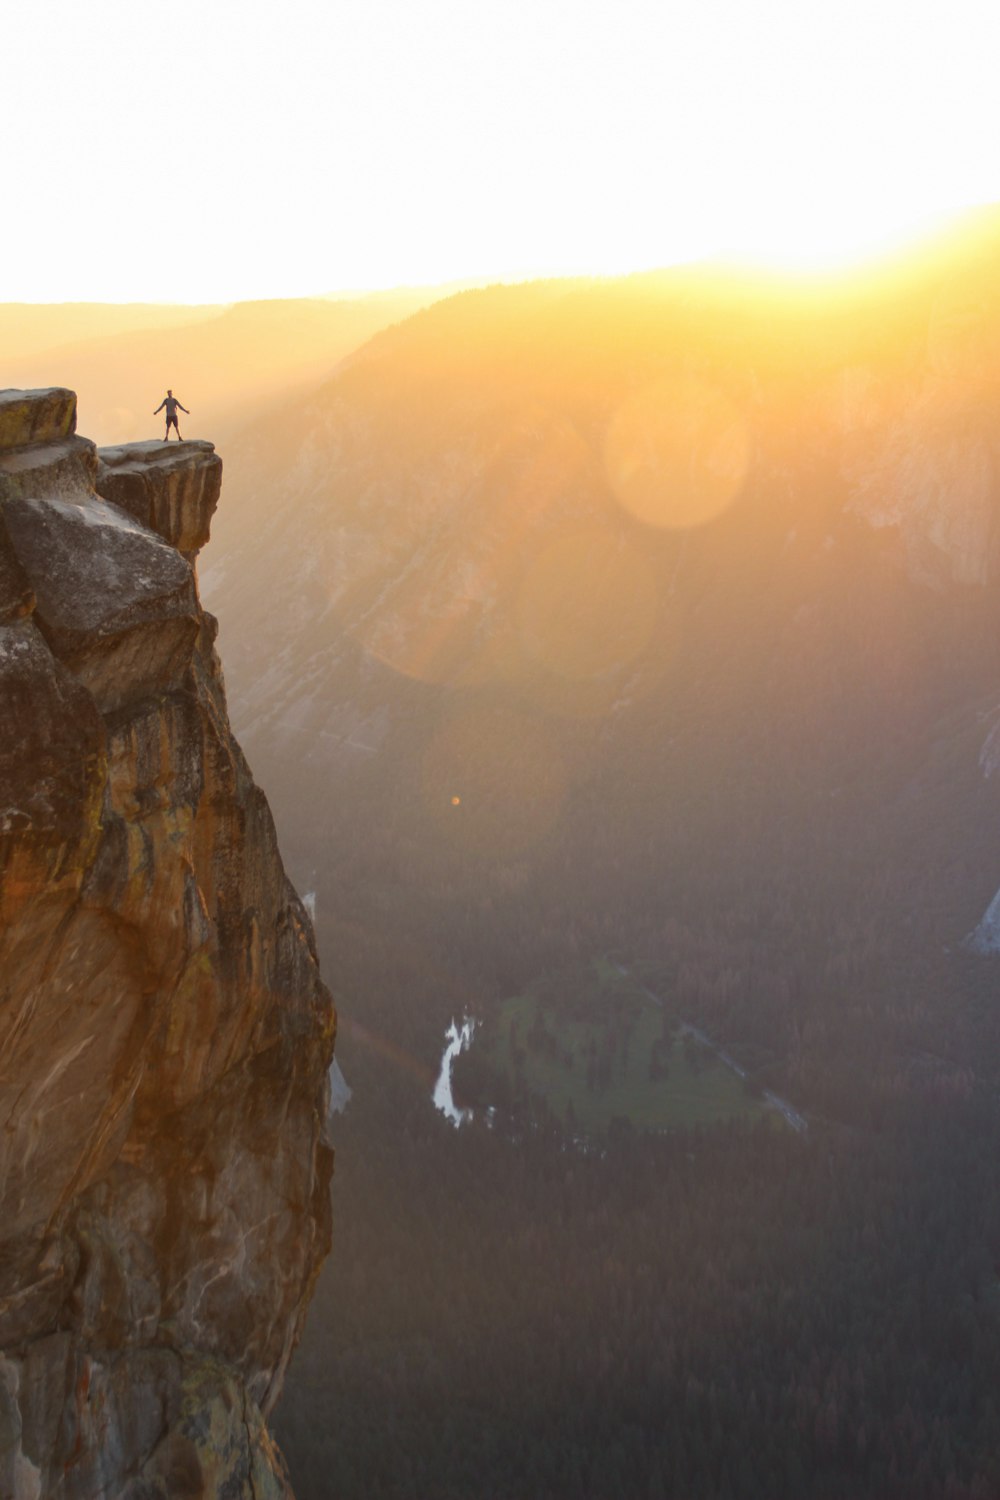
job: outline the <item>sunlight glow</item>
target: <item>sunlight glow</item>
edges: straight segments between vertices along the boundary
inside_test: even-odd
[[[622,506],[638,519],[652,525],[681,530],[715,520],[739,494],[749,463],[749,435],[746,420],[724,393],[700,379],[688,378],[657,382],[629,396],[618,409],[609,426],[605,446],[606,467],[611,487]]]
[[[528,564],[520,588],[516,616],[524,653],[552,674],[572,681],[596,677],[632,662],[647,645],[655,623],[658,605],[652,571],[637,549],[621,545],[611,531],[596,527],[564,534],[542,546]]]
[[[44,6],[17,6],[5,20],[6,69],[0,120],[6,141],[4,196],[16,232],[5,236],[0,300],[224,301],[409,283],[583,272],[616,273],[709,256],[751,257],[793,268],[828,266],[871,253],[932,216],[1000,198],[1000,158],[995,150],[995,8],[984,0],[847,0],[827,8],[770,0],[748,7],[733,0],[625,0],[612,11],[595,0],[426,0],[419,8],[381,0],[330,7],[313,0],[289,0],[277,10],[259,0],[177,0],[168,13],[118,0],[81,8],[74,0],[48,0]]]

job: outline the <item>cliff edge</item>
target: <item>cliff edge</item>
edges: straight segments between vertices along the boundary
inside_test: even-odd
[[[230,731],[212,617],[200,608],[194,564],[220,493],[221,464],[210,444],[149,442],[103,451],[75,434],[76,397],[68,390],[0,391],[0,1494],[3,1500],[280,1496],[291,1492],[264,1419],[276,1400],[329,1239],[330,1152],[324,1140],[335,1014],[318,972],[311,922],[282,868],[270,812]]]

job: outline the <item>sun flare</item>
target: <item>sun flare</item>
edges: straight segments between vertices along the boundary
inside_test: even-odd
[[[891,214],[880,213],[867,204],[844,205],[837,213],[800,213],[791,208],[778,208],[762,222],[735,236],[730,245],[730,258],[791,279],[862,272],[871,264],[919,245],[950,221],[947,213],[929,213],[916,208]]]
[[[793,271],[824,271],[879,252],[927,218],[1000,199],[1000,162],[994,149],[994,9],[979,0],[958,0],[948,8],[881,0],[824,8],[769,0],[750,8],[725,0],[688,8],[626,0],[609,27],[607,10],[584,0],[461,7],[439,0],[409,10],[387,2],[333,8],[292,0],[264,26],[247,25],[245,2],[178,0],[169,29],[127,0],[102,2],[98,76],[79,62],[93,51],[92,16],[67,0],[13,14],[9,55],[19,57],[0,102],[11,140],[31,121],[33,151],[12,155],[4,194],[21,208],[18,233],[5,248],[3,299],[204,302],[311,295],[346,288],[626,272],[722,255],[754,259]],[[63,177],[58,194],[42,190],[35,163],[61,159],[72,138],[84,170]],[[126,203],[110,234],[98,232],[99,204]],[[66,254],[64,226],[91,226]],[[183,106],[186,100],[212,100],[212,109]]]

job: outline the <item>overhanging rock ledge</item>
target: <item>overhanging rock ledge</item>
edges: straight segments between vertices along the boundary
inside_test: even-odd
[[[194,562],[218,499],[222,466],[210,443],[143,443],[101,452],[76,434],[72,391],[0,392],[0,1120],[0,1495],[5,1500],[289,1496],[287,1474],[266,1428],[329,1241],[328,1075],[336,1026],[332,1003],[319,975],[311,922],[282,867],[270,811],[229,728],[213,618],[200,608]]]

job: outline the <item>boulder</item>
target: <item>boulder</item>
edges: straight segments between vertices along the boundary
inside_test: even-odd
[[[54,653],[88,689],[103,713],[176,688],[189,662],[199,628],[194,581],[190,566],[178,553],[115,506],[92,494],[74,502],[58,498],[8,499],[2,512],[17,559],[36,593],[36,617]]]
[[[149,441],[98,450],[99,467],[95,486],[101,495],[119,506],[188,557],[192,557],[208,542],[211,522],[221,490],[222,465],[211,443],[203,441],[166,442]]]
[[[0,389],[0,451],[29,444],[58,442],[74,434],[76,423],[76,396],[73,391],[63,388],[47,388],[34,390]]]
[[[45,442],[0,452],[0,498],[45,496],[78,499],[92,493],[97,470],[97,456],[95,444],[83,438],[70,437],[58,442]]]

